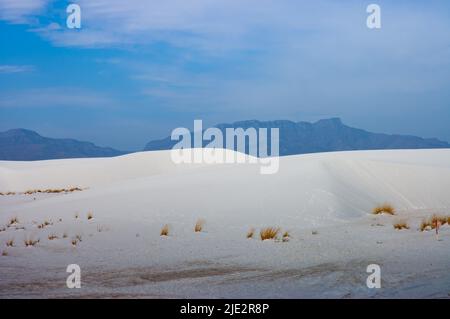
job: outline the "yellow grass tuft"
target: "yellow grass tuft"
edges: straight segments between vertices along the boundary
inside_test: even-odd
[[[394,229],[400,230],[404,229],[408,229],[410,228],[406,221],[400,221],[394,224],[393,225]]]
[[[372,210],[372,214],[376,214],[375,215],[379,214],[383,214],[383,213],[391,215],[395,215],[395,210],[393,206],[387,203],[380,205],[376,207]]]
[[[203,219],[199,219],[196,223],[194,229],[195,232],[202,232],[205,222]]]
[[[450,216],[438,215],[435,214],[433,215],[427,219],[423,219],[420,226],[420,230],[422,231],[435,229],[446,224],[450,225],[449,220],[450,222]]]
[[[275,227],[269,227],[261,229],[260,234],[261,241],[262,240],[273,240],[277,239],[278,234],[280,231],[280,229]]]
[[[169,236],[169,225],[167,224],[163,226],[160,232],[160,236]]]
[[[248,239],[252,239],[254,236],[255,230],[256,229],[252,228],[247,232],[246,238]]]

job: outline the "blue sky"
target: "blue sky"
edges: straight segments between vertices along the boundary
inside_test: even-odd
[[[0,0],[0,130],[21,127],[32,129],[50,137],[72,137],[126,150],[141,149],[148,140],[169,135],[172,129],[181,126],[192,128],[194,119],[202,119],[206,125],[248,119],[282,119],[314,121],[318,119],[339,116],[347,124],[378,132],[411,134],[450,140],[450,3],[446,1],[345,1],[327,0],[309,1],[287,0],[171,0],[158,1],[86,0],[73,1],[81,6],[82,27],[79,31],[66,28],[66,8],[70,1],[32,0]],[[366,6],[375,2],[381,6],[382,29],[372,31],[366,27]]]

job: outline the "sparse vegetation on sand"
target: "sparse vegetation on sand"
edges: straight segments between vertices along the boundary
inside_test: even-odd
[[[275,227],[268,227],[261,229],[260,234],[261,241],[262,240],[276,240],[280,231],[280,229]]]
[[[69,193],[77,191],[83,191],[83,189],[79,187],[70,187],[70,188],[50,189],[31,189],[27,190],[24,192],[14,192],[10,191],[5,193],[1,192],[0,191],[0,196],[7,196],[19,194],[27,195],[31,195],[39,193],[55,194],[58,193]]]
[[[31,238],[29,238],[24,240],[24,243],[26,247],[33,247],[39,243],[40,241],[39,239],[35,240]]]
[[[163,226],[160,232],[160,236],[169,236],[169,225],[167,224]]]
[[[394,229],[400,230],[404,229],[408,229],[410,228],[406,221],[399,221],[393,224]]]
[[[8,226],[11,226],[19,224],[19,222],[18,217],[13,217],[11,218],[10,219],[10,220],[8,224]]]
[[[199,219],[196,223],[194,229],[195,232],[202,232],[202,231],[204,227],[205,221],[203,219]]]
[[[383,214],[383,213],[391,215],[395,215],[395,208],[391,205],[387,203],[380,205],[375,207],[372,211],[372,214],[378,215],[379,214]]]
[[[48,226],[53,225],[50,221],[46,220],[41,224],[40,224],[37,226],[39,229],[43,229]]]
[[[58,236],[54,234],[50,234],[48,237],[49,240],[54,240],[60,238]]]
[[[256,229],[252,228],[247,232],[246,238],[248,239],[252,239],[254,236],[255,230]]]
[[[423,231],[435,229],[438,227],[443,226],[446,224],[450,225],[450,214],[449,216],[441,215],[437,215],[435,214],[431,216],[431,217],[423,219],[420,226],[420,231]]]

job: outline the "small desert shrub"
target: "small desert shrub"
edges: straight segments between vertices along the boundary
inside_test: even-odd
[[[25,239],[24,242],[25,246],[28,247],[33,247],[39,243],[40,241],[39,239],[35,240],[31,238],[27,239]]]
[[[11,239],[7,241],[6,244],[7,247],[14,247],[14,239]]]
[[[405,229],[409,229],[409,228],[408,224],[404,221],[400,221],[394,224],[393,225],[394,229],[400,230]]]
[[[422,231],[436,229],[436,227],[445,225],[446,223],[450,225],[448,222],[450,220],[450,216],[436,215],[436,214],[431,216],[431,217],[427,219],[423,219],[420,226],[420,230]]]
[[[252,228],[247,232],[246,238],[248,239],[252,239],[254,235],[255,230],[256,229]]]
[[[9,226],[11,226],[15,225],[19,223],[19,221],[17,217],[12,217],[9,222]]]
[[[5,250],[3,250],[1,255],[4,256],[8,256],[8,252]]]
[[[205,222],[203,219],[199,219],[196,223],[194,229],[195,232],[201,232],[203,229]]]
[[[280,229],[275,227],[269,227],[261,229],[260,234],[261,241],[262,240],[277,239],[278,234],[280,231]]]
[[[87,219],[89,220],[93,219],[93,213],[91,212],[90,211],[87,215]]]
[[[71,242],[72,246],[75,246],[73,247],[77,246],[77,242],[78,243],[77,239],[72,239]]]
[[[169,224],[168,226],[167,224],[163,226],[160,232],[160,236],[168,236],[169,234]]]
[[[46,219],[43,223],[38,225],[39,230],[40,229],[43,229],[48,226],[53,225],[52,223],[47,220]]]
[[[310,233],[312,233],[312,235],[318,235],[318,231],[316,230],[314,230]]]
[[[376,215],[379,214],[383,214],[383,213],[391,215],[395,215],[395,210],[393,206],[387,203],[386,204],[380,205],[376,207],[372,210],[372,213]]]
[[[58,236],[54,234],[52,234],[48,236],[49,241],[50,240],[53,240],[58,239]]]
[[[289,231],[285,231],[282,236],[282,241],[285,242],[289,241],[290,237],[291,237]]]

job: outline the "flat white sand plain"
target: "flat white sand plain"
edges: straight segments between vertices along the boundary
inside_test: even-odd
[[[0,195],[0,255],[0,283],[0,298],[36,297],[76,298],[87,297],[174,298],[311,298],[417,297],[450,298],[450,225],[441,226],[438,239],[433,231],[418,231],[421,220],[434,214],[450,215],[450,149],[335,152],[281,157],[279,173],[261,176],[258,164],[243,164],[175,165],[171,160],[169,151],[145,152],[113,158],[56,160],[32,162],[0,162],[0,193],[16,192],[16,195]],[[259,230],[267,226],[279,227],[290,234],[288,242],[259,239]],[[82,287],[77,289],[66,288],[66,266],[77,263],[81,268]],[[381,268],[381,289],[369,289],[366,285],[368,264],[378,264]],[[51,194],[42,193],[20,194],[31,189],[52,189],[80,187],[82,191]],[[395,206],[395,216],[370,214],[374,207],[386,202]],[[393,223],[405,220],[411,229],[395,231]],[[205,220],[202,232],[194,233],[194,225],[200,219]],[[25,247],[24,239],[40,240],[34,247]],[[169,236],[160,236],[161,227],[169,224]],[[251,228],[255,229],[254,239],[247,239],[246,235]],[[8,225],[12,217],[17,217],[18,224]],[[7,247],[9,240],[14,242],[12,247]]]

